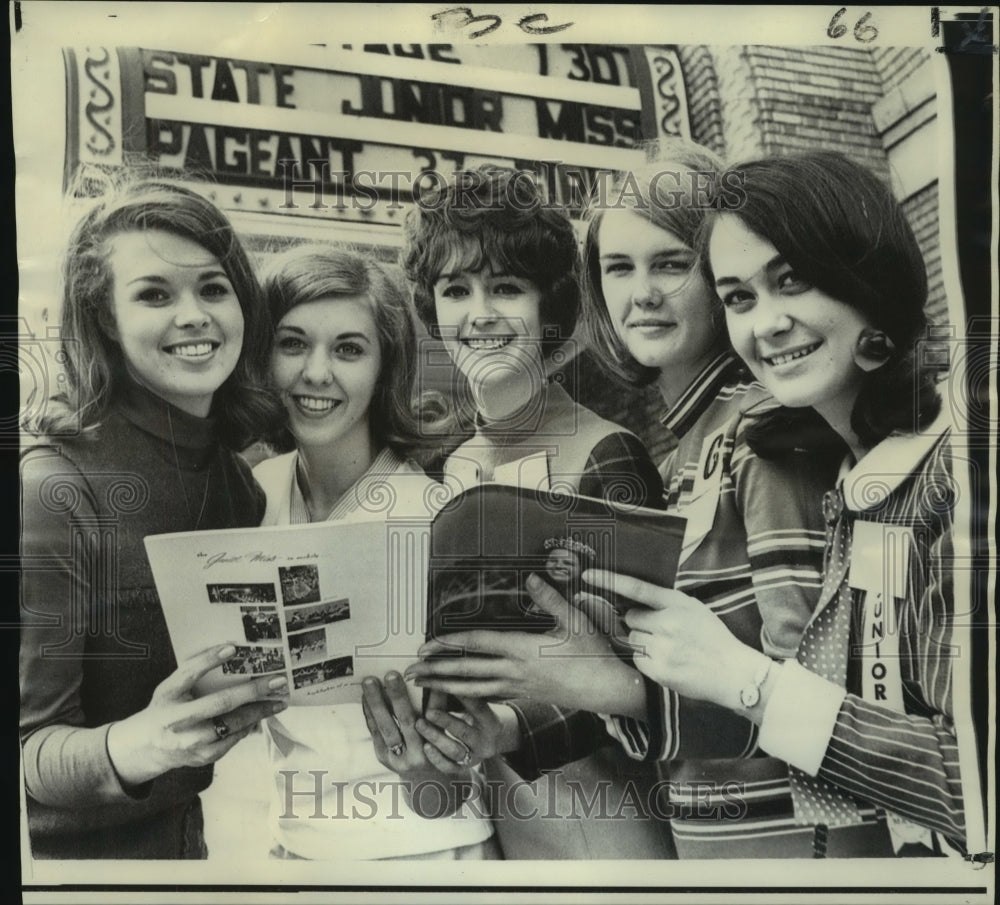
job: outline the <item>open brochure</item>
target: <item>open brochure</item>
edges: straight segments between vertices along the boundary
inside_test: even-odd
[[[147,537],[146,548],[178,662],[214,644],[236,644],[237,654],[203,679],[197,690],[202,693],[258,675],[283,674],[288,678],[292,704],[330,704],[361,701],[361,679],[406,668],[424,638],[472,628],[542,631],[552,628],[551,618],[534,610],[524,582],[534,571],[572,600],[577,600],[582,571],[591,567],[613,569],[668,586],[674,579],[685,521],[656,511],[618,508],[601,500],[529,491],[498,485],[485,485],[460,493],[432,519],[323,522],[303,525],[179,533]]]

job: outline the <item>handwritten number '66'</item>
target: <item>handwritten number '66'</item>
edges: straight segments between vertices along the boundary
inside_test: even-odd
[[[874,26],[866,24],[873,14],[867,12],[855,23],[854,34],[856,40],[862,43],[871,43],[878,35],[878,31]],[[842,37],[847,31],[847,27],[839,21],[847,11],[846,7],[839,9],[832,18],[827,30],[828,37],[835,39]]]

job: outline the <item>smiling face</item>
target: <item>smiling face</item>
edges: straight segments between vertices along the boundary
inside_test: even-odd
[[[851,412],[865,375],[854,359],[860,334],[871,325],[856,309],[829,296],[798,277],[771,242],[749,230],[736,216],[722,215],[714,227],[710,239],[709,256],[717,290],[725,306],[727,324],[733,346],[755,375],[780,403],[792,407],[812,406],[835,428],[849,425]]]
[[[112,276],[112,311],[114,318],[113,336],[123,351],[128,370],[134,379],[167,401],[201,418],[209,413],[213,395],[232,373],[241,353],[245,322],[239,301],[223,266],[213,255],[197,243],[160,229],[119,234],[109,239],[109,264]]]
[[[382,358],[374,319],[368,299],[359,297],[322,299],[298,305],[290,309],[277,325],[270,372],[272,382],[280,391],[289,416],[289,429],[300,446],[341,444],[369,434],[369,409],[380,371]]]
[[[661,369],[661,378],[684,387],[707,362],[717,344],[718,329],[713,319],[713,295],[699,271],[696,253],[678,238],[633,211],[613,210],[603,215],[598,234],[601,288],[612,324],[631,356],[642,365]]]
[[[548,555],[545,567],[547,574],[560,584],[567,584],[579,578],[582,572],[580,559],[573,551],[563,548],[553,548]]]
[[[541,349],[542,326],[540,316],[541,292],[534,282],[524,277],[492,273],[486,268],[477,272],[467,271],[450,272],[449,267],[433,285],[436,318],[442,340],[456,366],[468,380],[475,399],[481,399],[484,390],[503,384],[543,377]]]

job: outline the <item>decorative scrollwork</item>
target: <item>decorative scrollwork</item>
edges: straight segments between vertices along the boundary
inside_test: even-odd
[[[552,513],[565,513],[570,511],[574,505],[576,490],[575,486],[567,481],[554,478],[550,481],[548,489],[535,489],[535,499],[541,508]]]
[[[388,479],[378,479],[364,482],[363,488],[358,488],[358,505],[367,512],[378,513],[385,513],[390,511],[395,505],[397,497],[396,490]]]
[[[636,474],[619,474],[604,483],[603,492],[604,498],[610,502],[620,507],[639,507],[646,503],[646,488],[641,479]]]
[[[117,476],[108,485],[106,489],[106,502],[109,509],[116,514],[130,514],[141,510],[148,502],[150,494],[149,484],[142,477],[136,474],[128,473]]]
[[[39,487],[39,501],[44,508],[51,512],[58,513],[73,513],[78,509],[83,499],[83,493],[79,484],[79,477],[68,473],[50,475],[43,480]]]
[[[85,108],[85,114],[88,122],[94,131],[87,139],[87,148],[97,156],[108,156],[117,147],[114,137],[107,127],[110,123],[110,116],[105,115],[114,108],[115,98],[105,82],[110,77],[110,54],[106,48],[100,48],[102,56],[89,55],[83,65],[84,73],[91,84],[90,97]],[[98,71],[104,79],[98,77]],[[99,121],[98,116],[104,121]]]
[[[921,500],[922,509],[938,515],[944,515],[951,512],[960,496],[960,488],[952,475],[935,475],[922,487]]]
[[[436,513],[450,502],[457,494],[456,487],[452,485],[458,482],[447,481],[447,475],[445,483],[432,482],[426,486],[423,496],[423,501],[429,514]]]

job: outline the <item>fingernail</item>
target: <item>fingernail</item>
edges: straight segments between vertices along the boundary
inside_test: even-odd
[[[273,678],[268,681],[267,686],[269,689],[274,690],[287,686],[287,678],[283,676],[279,676]]]
[[[376,680],[372,678],[367,678],[362,681],[365,688],[373,689],[376,685]]]
[[[236,650],[235,645],[227,645],[217,650],[217,657],[221,660],[227,660],[235,654]]]
[[[443,714],[439,711],[435,709],[427,710],[426,714],[427,718],[433,720],[437,720],[442,718]]]
[[[528,576],[526,584],[529,589],[536,590],[542,586],[542,580],[534,573],[532,573]]]
[[[393,683],[401,681],[401,675],[397,672],[388,672],[385,677],[387,682],[393,682]]]
[[[288,707],[287,701],[279,701],[271,704],[271,713],[278,713],[284,710]]]

